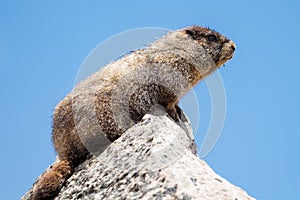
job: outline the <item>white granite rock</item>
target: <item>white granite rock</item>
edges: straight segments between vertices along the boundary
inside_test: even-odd
[[[124,133],[123,136],[111,144],[102,154],[97,157],[92,156],[77,168],[75,172],[67,181],[55,200],[78,199],[100,199],[185,199],[218,200],[216,199],[229,200],[255,199],[252,197],[248,196],[246,192],[230,183],[218,175],[202,160],[196,156],[196,147],[194,143],[192,132],[189,124],[181,122],[180,126],[166,116],[161,116],[145,115],[142,122],[134,126]],[[22,199],[30,199],[30,191]]]

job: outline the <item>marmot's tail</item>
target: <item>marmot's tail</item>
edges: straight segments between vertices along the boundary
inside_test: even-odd
[[[56,196],[66,180],[71,176],[74,170],[74,166],[73,165],[70,161],[66,160],[57,160],[49,169],[40,176],[36,184],[34,185],[33,189],[32,200],[46,200],[53,199],[55,195]]]

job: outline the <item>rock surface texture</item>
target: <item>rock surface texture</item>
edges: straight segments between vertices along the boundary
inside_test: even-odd
[[[79,166],[74,173],[67,181],[55,200],[78,199],[145,199],[191,199],[232,200],[255,199],[252,197],[248,196],[246,192],[230,183],[218,175],[202,160],[197,157],[196,150],[191,129],[188,123],[180,123],[180,126],[166,116],[160,116],[146,115],[141,122],[134,126],[113,143],[98,157],[92,156]],[[29,190],[21,199],[28,200],[31,198],[32,190]]]

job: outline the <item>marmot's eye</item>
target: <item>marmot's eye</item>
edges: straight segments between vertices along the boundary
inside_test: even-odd
[[[217,41],[217,37],[215,35],[211,34],[209,36],[208,34],[208,38],[207,36],[209,42],[213,42]]]

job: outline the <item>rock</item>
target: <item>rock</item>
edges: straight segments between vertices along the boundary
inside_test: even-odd
[[[119,139],[114,142],[98,157],[92,156],[79,166],[77,168],[75,172],[67,181],[55,200],[76,199],[140,199],[213,199],[231,200],[254,199],[253,197],[248,196],[246,192],[230,183],[218,175],[202,160],[197,157],[192,131],[188,122],[177,124],[166,116],[161,116],[145,115],[142,121],[128,130]],[[26,200],[30,199],[31,190],[21,199]]]

